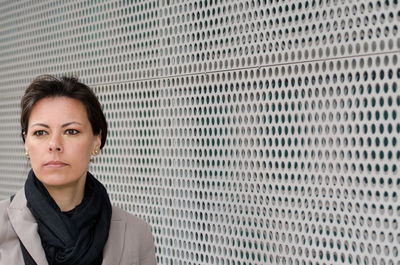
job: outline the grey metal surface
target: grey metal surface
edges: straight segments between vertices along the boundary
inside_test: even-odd
[[[399,264],[400,235],[398,225],[400,214],[399,140],[400,126],[399,66],[400,44],[399,32],[400,8],[398,1],[344,1],[335,0],[313,1],[100,1],[2,1],[0,7],[0,198],[6,198],[22,186],[29,167],[19,135],[19,100],[30,81],[39,74],[75,74],[94,88],[103,106],[110,128],[108,144],[91,166],[91,171],[106,185],[113,203],[143,218],[151,224],[155,236],[158,264]]]

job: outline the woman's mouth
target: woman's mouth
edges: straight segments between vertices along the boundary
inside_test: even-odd
[[[50,161],[46,163],[43,165],[50,168],[61,168],[67,166],[67,164],[61,161]]]

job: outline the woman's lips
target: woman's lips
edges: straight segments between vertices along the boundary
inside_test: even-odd
[[[55,168],[61,168],[67,166],[67,164],[61,161],[50,161],[51,162],[47,162],[45,165],[46,167]]]

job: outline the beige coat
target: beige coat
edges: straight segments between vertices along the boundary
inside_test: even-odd
[[[17,192],[11,204],[9,200],[1,201],[0,204],[0,265],[19,265],[24,263],[19,240],[21,240],[27,250],[38,265],[48,265],[37,229],[37,224],[34,218],[26,206],[26,199],[23,189]],[[149,226],[140,219],[118,208],[113,207],[108,241],[105,246],[103,254],[103,265],[156,265],[154,241]]]

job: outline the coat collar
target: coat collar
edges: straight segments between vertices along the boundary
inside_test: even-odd
[[[8,213],[10,221],[17,235],[31,256],[38,265],[48,265],[48,263],[42,246],[40,237],[37,231],[38,227],[37,223],[30,211],[26,206],[27,202],[25,196],[24,189],[20,189],[16,194],[8,209]],[[103,261],[102,265],[112,265],[119,264],[122,254],[125,238],[125,231],[126,223],[124,220],[113,207],[108,240],[103,251]]]

